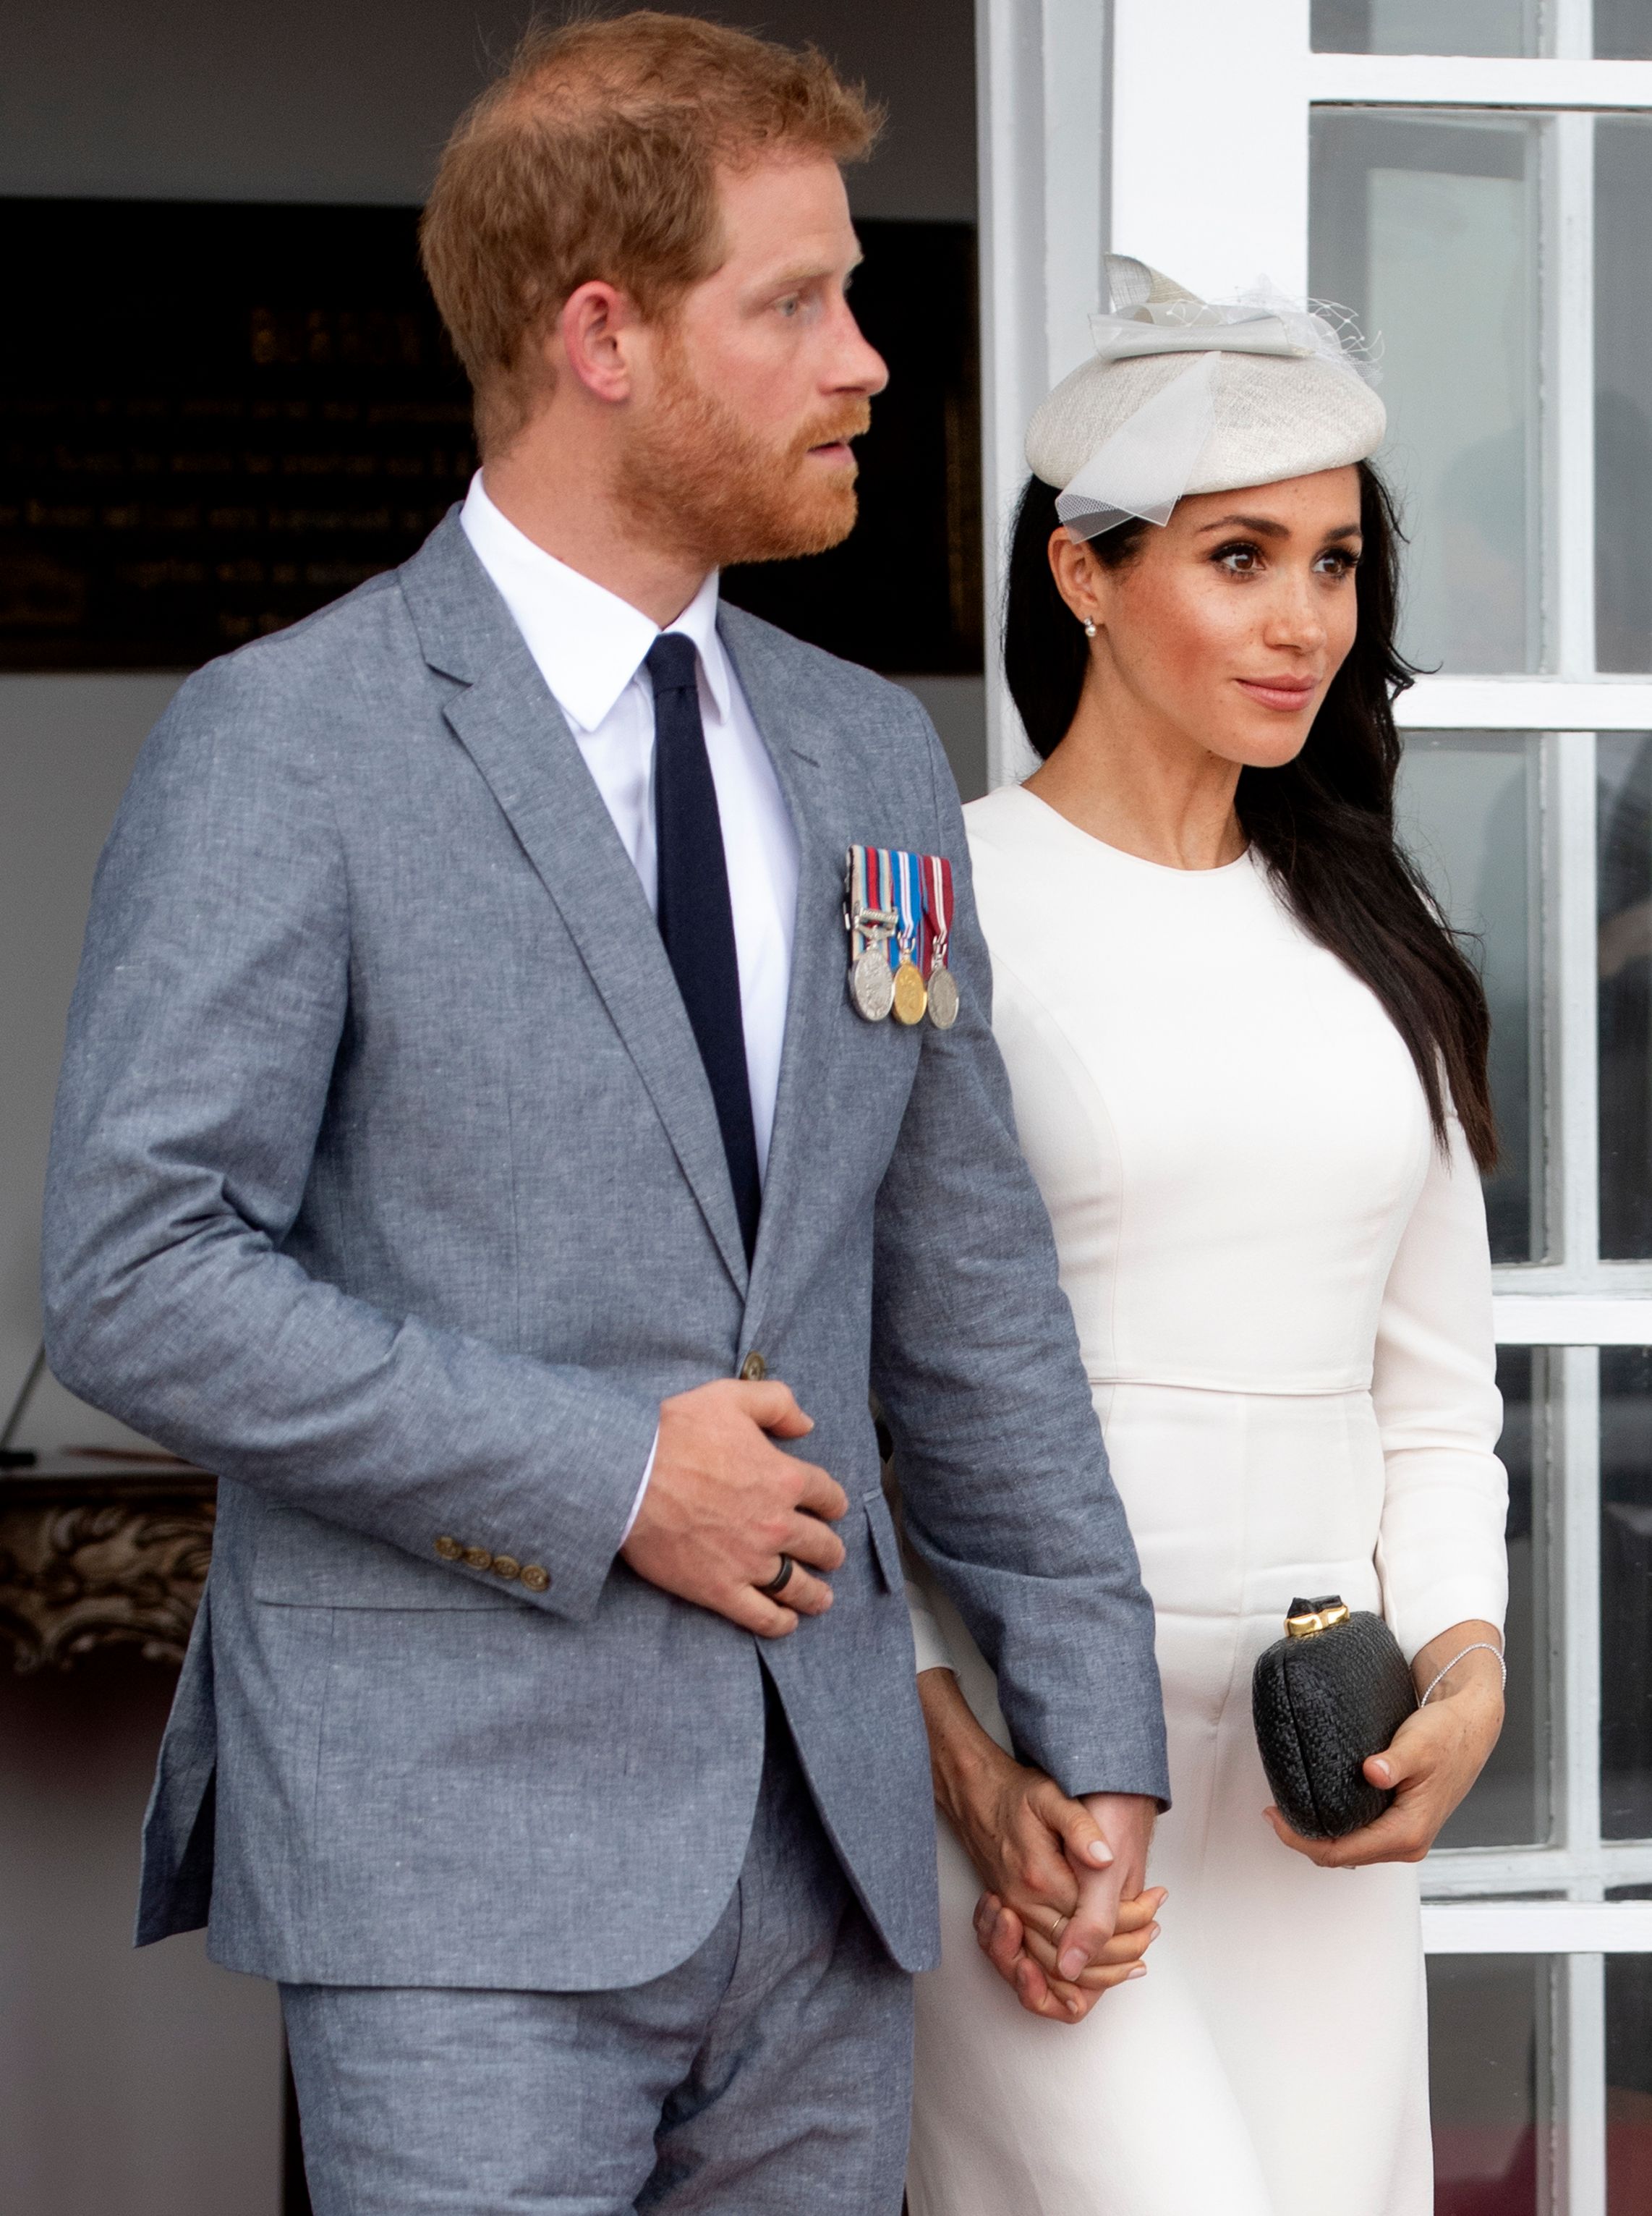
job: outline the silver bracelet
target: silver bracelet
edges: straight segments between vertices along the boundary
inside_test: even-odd
[[[1507,1667],[1502,1649],[1489,1642],[1477,1642],[1467,1647],[1452,1659],[1431,1682],[1419,1702],[1419,1708],[1426,1706],[1430,1696],[1451,1670],[1469,1655],[1477,1651],[1491,1652],[1497,1657],[1505,1692],[1507,1684]]]

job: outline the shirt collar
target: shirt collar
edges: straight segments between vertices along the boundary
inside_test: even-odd
[[[507,520],[487,496],[480,470],[473,478],[461,513],[461,524],[473,549],[506,602],[550,691],[571,720],[587,734],[601,726],[641,668],[660,629],[631,604],[545,551]],[[714,569],[669,629],[692,640],[706,688],[719,717],[728,719],[732,679],[717,629],[719,579]]]

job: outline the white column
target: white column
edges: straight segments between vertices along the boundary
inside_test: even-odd
[[[1215,0],[1114,0],[1112,77],[1119,89],[1110,131],[1111,245],[1164,270],[1206,298],[1232,299],[1262,273],[1293,297],[1305,293],[1308,242],[1310,0],[1263,0],[1260,5]]]
[[[1008,529],[1026,472],[1023,449],[1028,419],[1053,383],[1083,360],[1089,346],[1088,317],[1099,305],[1101,262],[1105,246],[1105,107],[1108,15],[1102,0],[976,0],[985,548],[989,784],[998,785],[1023,776],[1033,760],[998,669],[998,639]]]

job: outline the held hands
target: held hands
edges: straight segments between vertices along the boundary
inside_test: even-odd
[[[1364,1774],[1370,1783],[1395,1791],[1394,1801],[1376,1821],[1336,1840],[1311,1839],[1292,1831],[1275,1807],[1263,1812],[1282,1843],[1323,1868],[1351,1868],[1382,1862],[1421,1862],[1445,1824],[1472,1786],[1497,1739],[1503,1718],[1502,1673],[1495,1654],[1479,1650],[1456,1662],[1427,1702],[1402,1724],[1389,1748],[1364,1763]],[[1481,1640],[1501,1647],[1501,1636],[1489,1623],[1470,1622],[1449,1629],[1417,1653],[1413,1675],[1420,1692],[1465,1648]]]
[[[830,1585],[808,1571],[832,1572],[843,1563],[845,1549],[829,1524],[846,1514],[847,1496],[824,1469],[781,1451],[769,1438],[799,1439],[814,1428],[783,1383],[716,1380],[662,1402],[654,1468],[636,1522],[621,1552],[636,1574],[759,1635],[777,1639],[795,1630],[800,1615],[818,1616],[832,1605]],[[774,1578],[783,1554],[796,1564],[778,1600],[757,1590]]]
[[[970,1712],[950,1671],[933,1669],[918,1681],[930,1733],[937,1797],[987,1887],[974,1916],[977,1942],[1028,2011],[1069,2024],[1083,2020],[1104,1991],[1146,1973],[1142,1958],[1159,1930],[1154,1919],[1165,1897],[1163,1889],[1141,1890],[1156,1804],[1139,1796],[1097,1794],[1083,1802],[1069,1799],[1043,1772],[1018,1764],[994,1743]]]

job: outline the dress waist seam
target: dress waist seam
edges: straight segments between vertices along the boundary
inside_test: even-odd
[[[1118,1374],[1108,1376],[1087,1376],[1091,1392],[1122,1388],[1134,1388],[1207,1393],[1214,1395],[1251,1399],[1297,1398],[1336,1399],[1349,1398],[1371,1399],[1372,1382],[1369,1376],[1343,1382],[1308,1384],[1135,1374]]]

